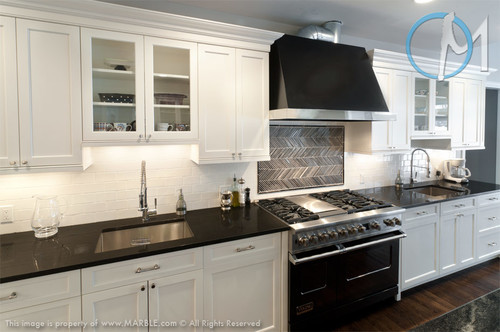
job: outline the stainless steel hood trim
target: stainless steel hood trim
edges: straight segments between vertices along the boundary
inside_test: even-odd
[[[304,109],[285,108],[281,109],[270,110],[269,121],[278,120],[298,120],[327,121],[394,121],[398,118],[396,114],[387,112],[351,111],[330,110],[318,109]]]

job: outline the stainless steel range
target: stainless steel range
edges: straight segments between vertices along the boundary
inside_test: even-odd
[[[340,317],[366,306],[390,297],[400,298],[399,281],[399,240],[406,236],[401,230],[401,222],[403,209],[350,190],[343,190],[307,195],[301,195],[258,201],[260,206],[290,225],[289,242],[289,329],[293,331],[301,330],[328,329],[334,327],[335,317]]]

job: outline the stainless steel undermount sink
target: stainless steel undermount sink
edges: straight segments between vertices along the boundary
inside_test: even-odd
[[[104,229],[101,233],[94,253],[98,253],[139,246],[188,238],[195,236],[187,223],[184,219],[170,219],[168,220],[162,220],[154,222],[150,222],[139,225],[125,226],[121,228]]]
[[[404,189],[411,192],[419,193],[430,197],[431,199],[428,201],[433,200],[445,199],[449,198],[459,196],[466,194],[466,190],[459,188],[456,189],[443,187],[434,185],[429,185],[425,186],[409,188]]]

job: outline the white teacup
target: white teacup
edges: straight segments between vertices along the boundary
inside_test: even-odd
[[[125,123],[113,123],[115,131],[130,131],[132,128],[133,127],[129,124]]]
[[[156,126],[157,131],[172,131],[174,127],[173,124],[167,123],[157,123]]]

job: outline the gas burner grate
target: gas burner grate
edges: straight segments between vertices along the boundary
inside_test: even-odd
[[[263,208],[283,220],[289,224],[299,223],[319,219],[318,215],[305,208],[298,205],[286,199],[280,198],[272,199],[260,200],[258,204]]]
[[[378,209],[392,206],[393,205],[361,194],[356,192],[353,192],[347,189],[348,190],[342,190],[311,194],[310,196],[324,201],[335,206],[347,211],[348,214],[353,213],[366,211]]]

